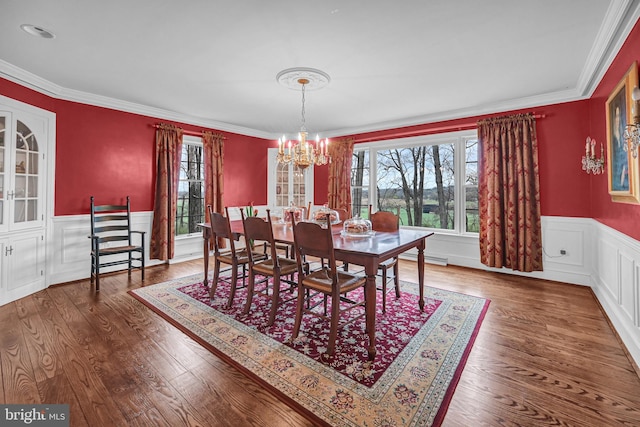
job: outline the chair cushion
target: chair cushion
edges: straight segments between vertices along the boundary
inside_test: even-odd
[[[293,273],[297,271],[297,266],[296,261],[286,258],[280,258],[279,256],[278,260],[280,267],[280,275],[288,275]],[[270,275],[274,275],[274,266],[273,259],[270,258],[253,265],[253,269],[257,272],[261,274]]]
[[[243,249],[236,250],[235,255],[238,264],[244,264],[249,263],[248,254],[245,248],[241,248]],[[229,264],[233,264],[233,253],[229,251],[227,252],[221,253],[217,256],[217,260],[224,263]],[[266,256],[265,254],[257,252],[253,252],[254,260],[260,260],[265,258]]]
[[[379,264],[379,268],[389,268],[394,266],[397,262],[398,259],[399,258],[395,257],[384,261]]]
[[[100,255],[115,254],[123,253],[128,252],[135,251],[139,251],[143,248],[140,246],[127,245],[125,246],[110,247],[100,248],[98,251]]]
[[[332,290],[332,279],[329,275],[329,270],[325,269],[315,271],[306,276],[303,280],[303,285],[323,293],[330,294]],[[366,281],[366,277],[352,274],[337,269],[339,293],[349,292],[350,291],[364,285]]]

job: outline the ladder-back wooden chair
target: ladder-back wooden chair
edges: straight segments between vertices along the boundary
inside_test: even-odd
[[[268,250],[266,258],[255,259],[253,251],[248,251],[249,267],[249,278],[247,288],[247,296],[244,310],[244,314],[249,314],[254,294],[269,296],[269,278],[273,278],[273,288],[271,292],[271,308],[267,325],[271,326],[274,322],[278,306],[281,300],[281,283],[290,284],[284,291],[292,291],[298,284],[292,281],[293,275],[297,270],[297,265],[295,260],[279,256],[277,246],[274,238],[270,211],[268,208],[266,220],[259,217],[245,217],[243,210],[241,210],[245,239],[256,246],[266,242]],[[265,287],[257,290],[255,289],[257,275],[265,277],[260,283],[265,283]]]
[[[236,248],[236,242],[240,237],[239,233],[232,232],[229,217],[229,210],[227,206],[225,209],[226,217],[214,211],[209,204],[208,209],[212,234],[211,238],[214,243],[214,267],[213,278],[210,289],[210,297],[213,301],[220,278],[221,263],[231,266],[230,291],[226,308],[231,307],[237,288],[237,279],[243,278],[243,285],[247,275],[246,271],[249,261],[247,247]],[[229,245],[229,250],[220,248],[220,239],[224,239]],[[255,260],[266,258],[265,253],[255,253],[253,255]],[[238,277],[238,269],[242,267],[242,274]]]
[[[131,276],[131,270],[138,267],[141,271],[141,277],[144,281],[145,255],[145,232],[132,230],[131,225],[130,196],[126,196],[126,204],[116,205],[96,205],[93,195],[90,199],[91,223],[91,270],[91,283],[95,282],[95,288],[98,292],[100,288],[99,280],[101,268],[124,264],[128,265],[128,275]],[[139,238],[132,238],[135,233]]]
[[[352,301],[345,297],[347,293],[364,286],[366,282],[366,277],[352,274],[348,272],[337,269],[331,227],[322,228],[319,224],[308,222],[297,222],[293,221],[294,246],[298,271],[298,294],[296,315],[292,337],[292,341],[296,339],[300,329],[303,313],[311,314],[330,321],[330,328],[329,341],[327,347],[327,355],[331,356],[334,352],[338,328],[345,326],[365,316],[365,303],[364,298],[360,301]],[[310,272],[304,267],[303,260],[308,256],[326,259],[328,264],[321,269]],[[326,309],[320,312],[313,309],[322,303],[326,304],[326,298],[312,302],[308,299],[319,293],[331,298],[331,311],[329,316],[326,315]],[[362,307],[362,313],[351,316],[340,324],[339,321],[343,314],[358,307]],[[326,223],[330,223],[329,214]],[[346,308],[340,307],[342,302]]]
[[[369,209],[369,217],[373,231],[388,232],[396,232],[399,228],[399,217],[393,213],[388,211],[378,211],[372,214],[372,207],[370,204]],[[392,268],[395,287],[396,298],[400,298],[399,272],[398,257],[394,257],[379,264],[379,271],[381,272],[382,282],[382,287],[383,305],[382,312],[386,313],[386,300],[388,276],[388,271]]]

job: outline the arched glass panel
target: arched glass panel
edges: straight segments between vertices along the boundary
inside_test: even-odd
[[[38,174],[39,167],[38,144],[37,140],[33,132],[22,122],[18,120],[16,132],[15,167],[15,187],[14,198],[15,200],[13,222],[18,223],[37,220],[39,179]]]

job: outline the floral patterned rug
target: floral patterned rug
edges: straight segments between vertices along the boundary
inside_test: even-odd
[[[291,301],[281,303],[274,325],[266,327],[270,302],[265,296],[254,296],[250,314],[242,314],[246,295],[246,289],[238,289],[232,308],[224,309],[228,294],[228,283],[220,281],[214,300],[210,301],[208,291],[201,283],[202,275],[193,276],[129,291],[132,295],[213,352],[257,381],[273,390],[285,401],[318,423],[339,426],[433,426],[441,423],[489,302],[485,299],[425,286],[425,311],[418,309],[418,288],[416,284],[402,282],[400,299],[396,299],[393,290],[388,294],[386,313],[382,314],[382,302],[378,290],[376,326],[376,359],[368,363],[366,348],[368,341],[363,318],[339,330],[334,357],[325,356],[329,328],[327,321],[305,314],[298,339],[290,341],[295,316],[296,292],[282,294],[284,298],[293,297]],[[362,292],[352,292],[349,297],[356,300],[363,298]]]

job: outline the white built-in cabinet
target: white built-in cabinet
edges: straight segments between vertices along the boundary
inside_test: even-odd
[[[50,139],[52,114],[16,101],[0,98],[0,306],[45,288],[46,284],[46,275],[47,199],[47,147]]]

